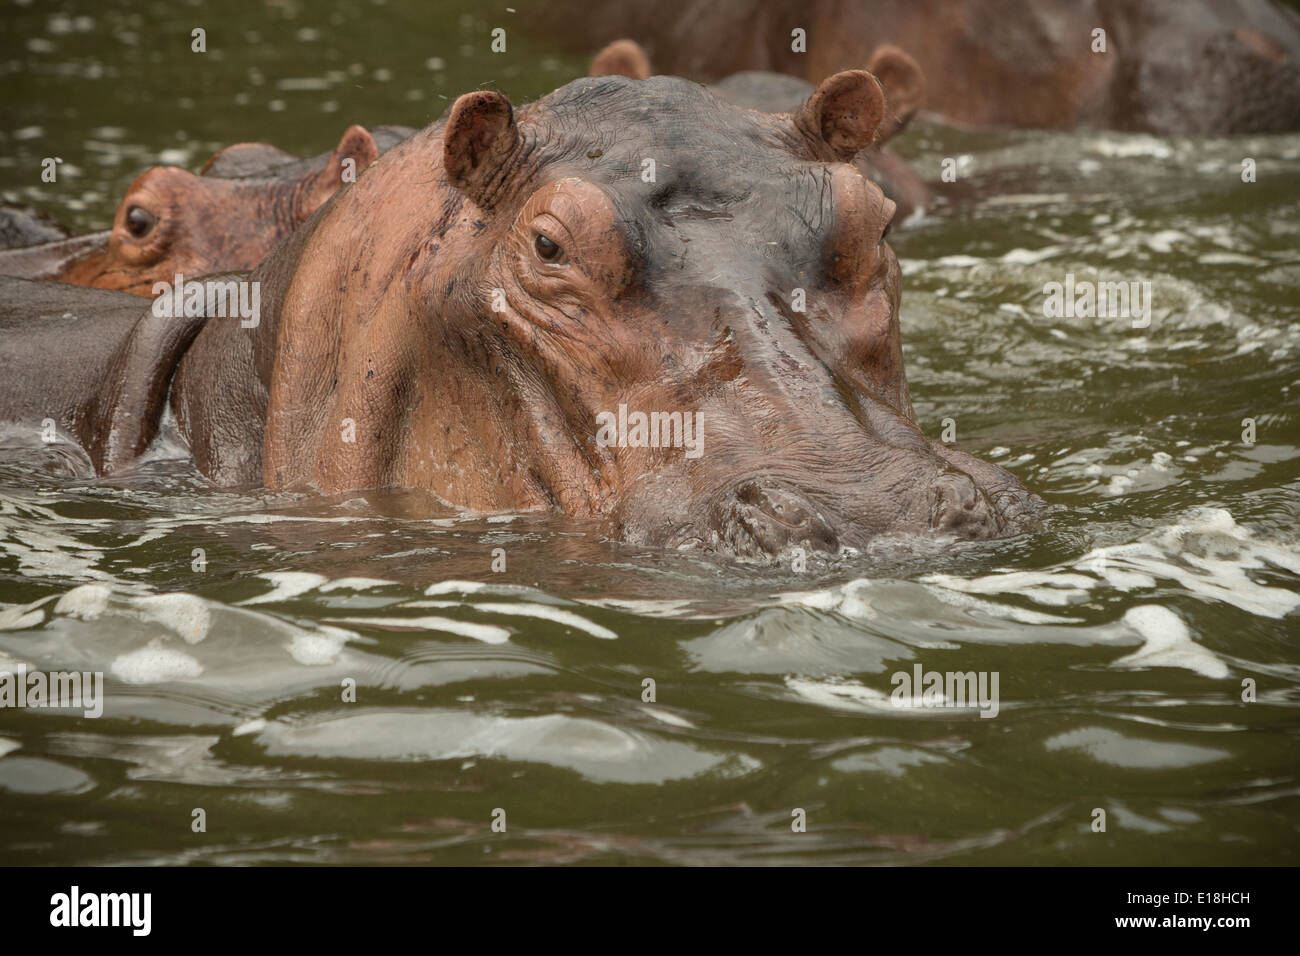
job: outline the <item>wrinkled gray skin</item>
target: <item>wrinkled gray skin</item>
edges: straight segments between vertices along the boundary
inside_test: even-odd
[[[710,87],[719,97],[744,108],[777,113],[795,113],[816,89],[813,85],[797,77],[766,71],[745,71],[726,77]],[[895,225],[906,222],[916,211],[926,209],[931,201],[929,190],[914,170],[886,144],[865,150],[855,158],[854,164],[896,204]]]
[[[60,240],[67,236],[67,231],[46,216],[33,210],[5,203],[0,203],[0,250],[15,248]]]
[[[0,281],[0,346],[24,372],[0,389],[0,420],[54,418],[91,450],[102,472],[122,467],[149,442],[168,400],[203,472],[232,484],[334,469],[341,453],[329,418],[321,445],[293,424],[295,414],[328,415],[342,387],[357,388],[377,367],[385,387],[373,395],[384,417],[371,422],[380,443],[362,457],[341,461],[354,474],[404,474],[413,435],[436,469],[468,468],[490,484],[507,465],[492,455],[508,455],[513,473],[531,473],[539,494],[568,513],[604,516],[617,539],[657,547],[696,547],[726,556],[767,560],[796,547],[825,552],[866,545],[877,534],[933,532],[982,539],[1032,528],[1042,502],[1007,471],[926,438],[915,422],[904,374],[897,316],[900,274],[893,252],[879,238],[889,218],[889,204],[815,132],[817,124],[740,110],[692,83],[666,76],[638,82],[606,77],[576,81],[517,113],[518,148],[487,139],[488,119],[461,116],[460,172],[446,179],[441,157],[453,155],[440,122],[385,154],[358,182],[341,190],[251,275],[262,283],[262,324],[243,331],[235,320],[129,319],[138,299],[90,290]],[[531,198],[572,182],[599,189],[616,212],[609,239],[575,243],[574,252],[617,270],[575,297],[553,291],[561,273],[516,287],[514,270],[532,274],[515,239],[517,218]],[[696,461],[628,456],[594,446],[594,413],[631,397],[645,408],[695,409],[704,416],[708,452]],[[328,336],[348,334],[372,318],[378,340],[402,342],[403,355],[334,350],[336,364],[305,368],[306,379],[281,377]],[[454,451],[435,447],[445,424],[450,429],[474,422]],[[487,291],[506,283],[512,290],[506,313],[493,312]],[[649,189],[637,173],[646,154],[658,159],[659,181]],[[809,289],[806,314],[790,310],[789,289]],[[375,207],[401,209],[398,223],[372,219]],[[371,223],[364,243],[355,242],[358,221]]]
[[[224,150],[210,159],[201,170],[201,175],[229,179],[271,175],[283,179],[297,179],[305,172],[320,169],[330,154],[328,151],[315,157],[299,158],[267,144],[250,144],[250,148],[238,150]],[[414,135],[418,130],[405,126],[387,125],[373,128],[369,130],[381,155],[389,149]]]

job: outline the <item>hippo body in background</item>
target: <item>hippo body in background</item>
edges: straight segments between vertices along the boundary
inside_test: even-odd
[[[874,52],[866,69],[881,81],[885,96],[886,112],[872,146],[860,152],[853,162],[863,174],[876,183],[896,206],[895,225],[906,222],[916,212],[929,208],[933,198],[920,176],[886,144],[904,128],[920,106],[925,97],[925,78],[918,65],[903,51],[890,47],[882,47]],[[732,74],[709,87],[715,94],[737,106],[769,113],[795,114],[815,91],[813,85],[797,77],[768,71],[756,70]],[[652,68],[648,55],[635,41],[624,39],[609,44],[593,58],[590,75],[619,75],[640,80],[652,75]]]
[[[583,46],[599,45],[614,36],[632,35],[645,42],[658,68],[677,74],[714,78],[745,70],[767,70],[798,75],[814,83],[833,72],[862,64],[879,43],[895,44],[914,56],[930,83],[926,107],[959,124],[1064,129],[1086,126],[1179,135],[1217,135],[1300,130],[1300,13],[1273,0],[1021,0],[665,0],[652,4],[591,4],[574,0],[552,0],[524,11],[539,32],[564,23],[564,40]],[[793,52],[791,34],[796,27],[806,31],[806,53]],[[1106,53],[1093,53],[1093,30],[1106,30]]]
[[[143,453],[158,430],[175,366],[204,323],[204,318],[156,317],[146,313],[139,297],[128,293],[0,276],[0,351],[5,357],[5,374],[0,377],[0,407],[4,420],[39,427],[50,418],[86,452],[98,472],[105,473]]]
[[[255,267],[290,232],[307,219],[340,185],[347,160],[358,175],[380,155],[379,141],[361,126],[349,127],[334,150],[309,159],[299,159],[266,144],[246,143],[229,147],[210,158],[197,176],[179,167],[162,166],[149,169],[131,184],[118,206],[113,229],[0,252],[0,275],[56,281],[151,296],[155,282],[172,282],[177,274],[191,277]],[[388,146],[400,140],[401,127],[383,127],[380,137]]]
[[[417,489],[469,511],[548,509],[599,522],[619,541],[765,560],[798,547],[833,553],[890,532],[930,532],[982,539],[1030,528],[1041,502],[1004,470],[925,438],[916,424],[904,375],[898,317],[901,271],[883,236],[894,207],[851,163],[885,115],[883,94],[872,75],[853,70],[828,78],[793,118],[741,109],[682,79],[605,77],[575,81],[515,114],[506,98],[486,90],[461,96],[443,120],[390,150],[357,182],[344,187],[249,276],[260,288],[261,322],[251,329],[232,319],[188,320],[174,331],[148,313],[111,347],[114,391],[95,417],[124,429],[125,438],[96,432],[100,472],[116,471],[149,439],[162,413],[156,385],[175,372],[167,399],[199,469],[219,485],[339,491],[385,487]],[[697,456],[666,425],[654,444],[602,432],[619,409],[696,416]],[[60,374],[45,356],[31,357],[18,321],[0,347]],[[0,396],[0,417],[13,418],[15,398]],[[644,178],[646,157],[656,159],[657,177]]]
[[[43,214],[21,206],[0,202],[0,250],[9,249],[50,242],[66,238],[68,234],[66,230]]]

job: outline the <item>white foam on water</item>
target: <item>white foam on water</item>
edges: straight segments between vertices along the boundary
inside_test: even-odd
[[[1257,257],[1225,252],[1209,253],[1198,256],[1197,263],[1204,265],[1234,265],[1263,266],[1268,265],[1268,261]]]
[[[1194,642],[1184,621],[1169,609],[1156,605],[1142,605],[1128,609],[1123,618],[1123,622],[1141,635],[1146,642],[1139,650],[1116,661],[1112,666],[1124,668],[1171,667],[1185,668],[1210,678],[1227,678],[1230,673],[1227,664],[1210,650]]]
[[[1145,237],[1143,242],[1153,251],[1164,253],[1172,252],[1175,244],[1193,241],[1191,237],[1181,231],[1168,229],[1159,231]]]
[[[206,516],[196,514],[178,515],[176,520],[186,523],[195,522],[225,524],[268,524],[284,522],[341,523],[353,523],[369,520],[363,516],[345,516],[339,517],[300,515],[284,515],[264,513],[228,516],[216,519]]]
[[[1104,585],[1128,592],[1154,588],[1159,580],[1173,580],[1198,597],[1230,605],[1259,616],[1279,619],[1300,607],[1300,594],[1286,589],[1255,583],[1246,572],[1271,565],[1300,574],[1300,555],[1296,551],[1255,537],[1224,509],[1206,508],[1190,512],[1180,523],[1155,531],[1139,542],[1095,549],[1072,563],[1043,571],[1000,571],[972,578],[944,574],[922,577],[924,583],[962,593],[988,595],[1017,595],[1045,605],[1060,606],[1088,601],[1091,592]]]
[[[128,598],[132,607],[138,616],[144,620],[162,624],[183,638],[187,643],[197,644],[206,638],[211,627],[211,616],[207,601],[195,595],[179,592]]]
[[[44,524],[37,531],[29,518],[14,519],[0,516],[0,549],[17,559],[19,573],[29,577],[64,577],[76,580],[111,580],[112,576],[96,567],[104,557],[104,550],[87,545]]]
[[[1065,247],[1060,245],[1054,245],[1035,250],[1017,248],[1009,251],[999,259],[1002,263],[1014,265],[1024,265],[1033,264],[1062,254],[1067,251]]]
[[[430,600],[429,601],[415,600],[411,601],[402,602],[396,607],[407,608],[431,608],[444,609],[448,608],[466,606],[466,602]]]
[[[171,534],[174,529],[171,527],[162,527],[146,531],[132,541],[121,545],[114,546],[114,549],[131,549],[139,547],[149,542],[163,538]]]
[[[603,598],[599,599],[583,598],[580,603],[590,606],[653,617],[682,617],[682,611],[692,606],[693,602],[688,599],[633,599]],[[711,618],[717,615],[706,615]]]
[[[1274,566],[1300,574],[1300,553],[1257,538],[1239,525],[1226,510],[1207,508],[1191,513],[1180,523],[1160,530],[1139,543],[1096,550],[1076,566],[1098,574],[1113,587],[1127,591],[1144,586],[1147,580],[1172,579],[1196,596],[1226,604],[1263,617],[1279,619],[1300,607],[1300,595],[1287,589],[1255,583],[1246,572]]]
[[[951,606],[978,611],[991,617],[1006,619],[1019,623],[1039,625],[1080,623],[1081,619],[1031,610],[1011,605],[1003,605],[981,599],[968,594],[936,586],[926,585],[928,592],[938,600]]]
[[[1071,201],[1072,197],[1066,193],[1025,193],[1021,194],[1005,194],[988,197],[984,204],[988,207],[993,208],[1005,206],[1029,206],[1059,204]],[[947,260],[970,258],[965,256],[948,256],[934,262],[947,264]]]
[[[1158,159],[1168,159],[1174,154],[1173,148],[1167,143],[1147,134],[1133,134],[1128,136],[1108,135],[1095,138],[1085,144],[1085,148],[1096,154],[1110,158],[1125,158],[1148,157]]]
[[[273,589],[264,594],[235,603],[243,606],[284,601],[318,587],[329,580],[326,576],[306,572],[279,571],[262,573],[256,576],[270,581],[275,585]]]
[[[184,652],[164,646],[156,639],[145,647],[119,656],[111,662],[110,671],[113,676],[129,684],[145,684],[194,679],[202,675],[204,669],[195,658]]]
[[[95,620],[107,609],[109,598],[112,592],[110,588],[101,584],[87,584],[72,589],[60,597],[54,607],[54,612],[85,620]]]
[[[7,738],[0,737],[0,758],[21,748],[21,746],[18,741]]]
[[[329,619],[336,622],[377,626],[386,628],[434,630],[454,634],[492,644],[506,643],[511,633],[507,629],[492,625],[479,624],[435,616],[423,617],[346,617]]]
[[[653,718],[663,723],[673,726],[690,729],[696,729],[696,725],[689,720],[667,711],[647,706],[642,706],[642,711]]]
[[[338,663],[347,641],[358,636],[353,633],[342,629],[325,626],[320,626],[317,631],[298,633],[293,636],[287,648],[290,654],[298,663],[308,666],[327,666]]]
[[[231,736],[242,736],[252,734],[259,733],[267,727],[267,721],[263,718],[254,718],[239,725],[231,731]]]
[[[1137,547],[1133,545],[1093,549],[1075,566],[1093,573],[1118,590],[1127,592],[1139,589],[1150,589],[1156,587],[1155,577],[1143,572],[1120,566],[1115,562],[1115,558]]]
[[[0,608],[0,631],[11,630],[23,630],[36,627],[43,623],[45,619],[44,605],[53,600],[54,596],[48,596],[26,605],[13,605]]]
[[[489,590],[491,586],[482,582],[458,580],[448,580],[428,586],[424,592],[425,596],[433,596],[458,593],[463,594],[471,594]]]
[[[64,516],[49,508],[36,503],[29,498],[0,491],[0,516],[11,515],[38,517],[51,524],[61,524],[103,526],[110,524],[110,519],[102,518],[80,518]]]
[[[1082,603],[1088,599],[1090,589],[1096,585],[1095,579],[1062,571],[997,571],[992,574],[974,578],[963,578],[955,575],[935,574],[921,578],[922,582],[968,594],[1015,594],[1027,597],[1039,604],[1058,606]]]
[[[775,597],[783,605],[799,605],[825,611],[835,612],[856,620],[869,620],[877,617],[877,612],[870,606],[871,600],[865,593],[872,586],[872,580],[863,578],[855,580],[840,586],[819,591],[778,593]]]
[[[577,614],[550,606],[532,603],[522,602],[518,603],[478,603],[469,605],[477,610],[500,614],[525,616],[549,620],[587,633],[600,639],[617,639],[618,635],[614,631],[589,621]]]
[[[930,265],[937,268],[947,267],[954,268],[969,268],[981,265],[986,261],[982,258],[961,254],[945,256],[931,261]]]

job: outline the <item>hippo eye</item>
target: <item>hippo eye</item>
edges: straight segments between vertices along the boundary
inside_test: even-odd
[[[892,219],[886,223],[881,235],[880,240],[882,242],[888,237],[892,229]]]
[[[133,206],[128,209],[125,219],[125,225],[130,234],[136,238],[143,238],[157,222],[157,218],[143,207]]]
[[[558,262],[563,257],[563,250],[561,246],[542,233],[538,233],[534,243],[535,252],[542,261],[550,263]]]

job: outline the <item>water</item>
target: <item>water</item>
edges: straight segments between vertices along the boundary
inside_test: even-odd
[[[903,325],[911,389],[922,426],[937,437],[951,418],[957,446],[1009,467],[1053,506],[1039,533],[1000,543],[882,540],[869,553],[799,574],[607,545],[583,525],[539,515],[458,516],[412,494],[353,494],[327,500],[211,491],[166,441],[138,472],[110,482],[90,478],[80,455],[11,431],[0,440],[0,667],[105,672],[108,696],[99,720],[46,709],[0,710],[0,863],[312,862],[1021,863],[1295,863],[1300,851],[1300,480],[1300,254],[1300,136],[1188,142],[1108,133],[973,133],[920,124],[900,146],[933,180],[949,156],[960,172],[940,213],[892,238],[905,270]],[[322,13],[296,4],[250,5],[222,22],[240,37],[211,76],[187,68],[189,49],[163,50],[152,31],[198,26],[205,8],[87,4],[5,10],[4,196],[36,204],[78,229],[103,225],[127,182],[166,148],[190,167],[227,142],[263,138],[295,153],[325,150],[349,122],[425,124],[459,91],[491,79],[520,102],[583,69],[522,36],[500,64],[485,51],[489,14],[461,20],[461,7],[395,4]],[[1075,278],[1150,282],[1154,307],[1147,329],[1125,319],[1045,318],[1043,286]],[[892,675],[922,670],[998,673],[998,712],[891,705]],[[63,156],[59,185],[39,184],[39,156]],[[1241,183],[1241,158],[1256,159],[1258,182]],[[397,17],[401,29],[361,29],[379,17]],[[794,809],[806,811],[807,833],[791,832]]]

